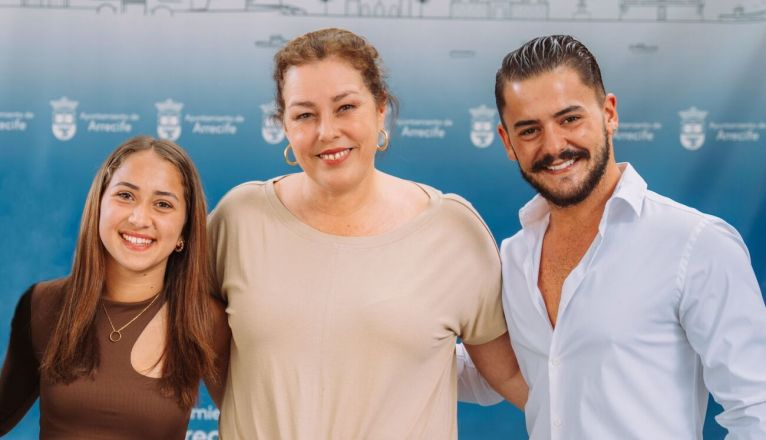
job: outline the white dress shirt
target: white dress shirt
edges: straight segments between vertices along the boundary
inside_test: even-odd
[[[525,410],[527,429],[531,439],[652,439],[701,439],[709,390],[725,410],[715,419],[730,432],[727,439],[766,439],[766,309],[744,243],[735,229],[720,219],[694,210],[648,190],[645,182],[629,164],[620,164],[622,178],[606,205],[594,242],[563,284],[556,328],[552,328],[538,284],[541,247],[549,219],[549,205],[539,194],[520,210],[522,230],[501,244],[504,308],[513,347],[530,390]],[[458,348],[460,400],[488,404],[500,400],[483,381],[464,351]]]

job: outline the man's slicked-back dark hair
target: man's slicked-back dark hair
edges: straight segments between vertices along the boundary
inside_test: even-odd
[[[595,91],[598,99],[603,99],[606,94],[598,64],[592,53],[579,41],[568,35],[552,35],[535,38],[527,42],[517,49],[506,55],[496,75],[495,94],[497,108],[502,120],[502,114],[506,103],[503,94],[505,85],[509,81],[522,81],[553,70],[558,67],[564,65],[576,71],[583,83]]]

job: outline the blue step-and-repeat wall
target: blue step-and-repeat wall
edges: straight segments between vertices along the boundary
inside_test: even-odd
[[[0,354],[6,351],[11,318],[17,298],[32,282],[62,276],[69,270],[79,218],[89,182],[107,153],[129,136],[143,133],[173,138],[188,150],[200,168],[211,207],[236,183],[295,171],[283,162],[284,135],[266,119],[272,107],[271,59],[276,49],[292,37],[322,27],[344,27],[366,36],[381,52],[401,107],[390,149],[377,163],[385,171],[466,196],[486,219],[498,241],[519,229],[517,211],[533,194],[503,150],[493,129],[498,121],[493,98],[494,74],[503,55],[528,39],[541,34],[570,33],[584,41],[600,60],[607,89],[617,95],[621,122],[615,141],[617,160],[631,162],[656,191],[727,220],[740,231],[748,245],[762,292],[766,278],[766,58],[766,0],[96,0],[0,0],[0,232]],[[505,404],[487,408],[459,405],[460,439],[526,439],[522,413]],[[218,439],[215,407],[205,395],[192,417],[187,439]],[[8,438],[25,439],[37,436],[38,413],[35,407]],[[711,404],[704,438],[721,439],[725,433],[711,417],[721,409]]]

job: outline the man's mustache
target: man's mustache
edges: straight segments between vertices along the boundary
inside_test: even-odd
[[[548,154],[533,164],[531,171],[536,173],[544,170],[558,160],[565,161],[575,159],[590,159],[590,154],[587,150],[573,149],[566,149],[559,153],[557,157]]]

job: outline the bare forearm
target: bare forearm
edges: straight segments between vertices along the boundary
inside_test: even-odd
[[[517,374],[510,378],[497,384],[491,384],[495,390],[507,400],[523,411],[525,405],[528,397],[528,387],[522,375],[519,371]]]
[[[528,397],[528,387],[520,371],[516,357],[511,347],[509,338],[507,333],[492,341],[479,345],[471,345],[465,344],[466,349],[470,355],[473,362],[481,374],[486,380],[499,394],[519,408],[523,409]]]

